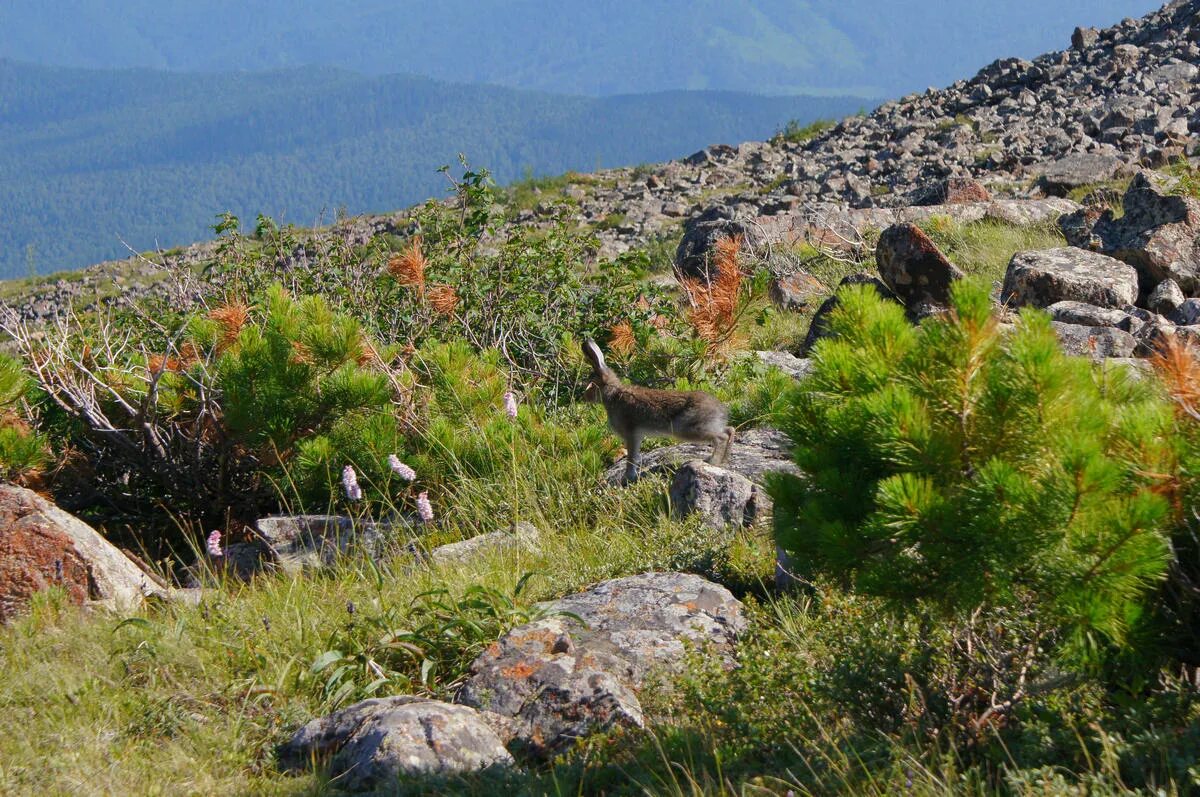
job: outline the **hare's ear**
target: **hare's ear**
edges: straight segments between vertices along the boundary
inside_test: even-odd
[[[602,371],[605,367],[605,361],[602,353],[598,346],[592,339],[588,338],[584,342],[582,346],[583,352],[585,356],[597,372]]]

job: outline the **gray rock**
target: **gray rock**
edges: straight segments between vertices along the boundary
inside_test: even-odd
[[[513,759],[494,730],[471,708],[410,696],[397,696],[366,700],[309,723],[300,729],[279,750],[280,763],[286,770],[303,771],[314,762],[328,766],[340,789],[356,791],[388,786],[404,776],[454,775],[513,765]]]
[[[813,364],[810,359],[800,358],[787,352],[777,351],[758,351],[754,353],[757,358],[766,365],[778,368],[796,380],[800,380],[807,376],[812,370]]]
[[[678,274],[684,278],[695,279],[707,282],[717,275],[713,273],[712,250],[717,241],[723,238],[740,237],[743,243],[743,251],[754,251],[761,243],[762,237],[757,228],[748,220],[740,217],[735,209],[724,206],[717,206],[685,223],[684,234],[677,248],[675,259],[675,267]]]
[[[1087,50],[1095,46],[1099,39],[1099,32],[1096,28],[1088,27],[1077,27],[1073,33],[1071,39],[1072,47],[1077,50]]]
[[[1065,196],[1077,188],[1110,180],[1117,176],[1126,166],[1120,159],[1110,155],[1080,153],[1069,155],[1039,166],[1032,170],[1039,178],[1039,185],[1046,193],[1057,196]]]
[[[462,541],[439,546],[429,552],[428,558],[435,563],[440,564],[463,563],[488,552],[499,550],[521,549],[530,550],[534,548],[540,536],[539,530],[530,523],[520,522],[511,530],[490,532]]]
[[[836,294],[827,299],[821,306],[814,315],[804,342],[801,347],[801,353],[806,355],[811,352],[817,342],[831,336],[828,317],[838,306],[838,299]],[[865,272],[848,275],[840,281],[839,287],[850,284],[867,284],[873,286],[878,294],[885,299],[897,300],[895,294],[877,277]]]
[[[827,294],[826,286],[813,276],[802,270],[798,270],[792,273],[772,277],[767,288],[768,297],[775,306],[783,310],[792,311],[801,311]]]
[[[1102,247],[1102,243],[1098,237],[1094,235],[1094,227],[1103,214],[1105,208],[1098,205],[1088,205],[1073,212],[1065,214],[1059,217],[1057,224],[1068,244],[1074,247],[1095,251]]]
[[[1121,358],[1133,357],[1138,342],[1130,333],[1109,327],[1087,326],[1054,322],[1053,326],[1063,349],[1067,354],[1090,357],[1100,359],[1112,357]]]
[[[455,701],[514,719],[514,747],[540,758],[558,753],[590,733],[615,725],[641,727],[645,718],[636,693],[653,673],[676,674],[685,665],[687,644],[707,645],[717,656],[730,657],[737,635],[746,628],[741,605],[725,588],[694,575],[678,573],[650,573],[606,582],[573,596],[538,605],[541,610],[558,614],[515,628],[479,656]]]
[[[1174,311],[1165,314],[1170,321],[1178,325],[1183,326],[1194,325],[1200,323],[1200,299],[1195,298],[1191,298],[1183,301]]]
[[[1071,247],[1043,251],[1023,252],[1015,254],[1009,264],[1002,290],[1003,299],[1011,305],[1045,307],[1064,300],[1078,301],[1104,307],[1121,307],[1133,304],[1138,296],[1137,271],[1124,263],[1103,255]]]
[[[732,527],[748,527],[763,520],[770,512],[771,502],[764,489],[741,474],[697,460],[685,463],[676,470],[669,492],[672,514],[681,519],[698,512],[707,526],[718,530]]]
[[[1174,279],[1186,294],[1200,292],[1200,201],[1190,197],[1171,193],[1175,186],[1172,180],[1156,173],[1140,172],[1132,182],[1123,199],[1124,215],[1118,219],[1107,213],[1097,222],[1094,232],[1101,239],[1104,252],[1136,267],[1148,284],[1156,284],[1166,279]]]
[[[951,285],[963,277],[962,272],[954,266],[920,228],[910,223],[889,226],[882,234],[876,247],[876,263],[884,283],[908,307],[924,306],[943,307],[949,306]]]
[[[1129,315],[1122,310],[1111,308],[1104,308],[1089,304],[1073,301],[1060,301],[1046,308],[1054,321],[1069,324],[1089,326],[1097,326],[1118,328],[1129,321]]]
[[[264,558],[266,565],[290,574],[297,574],[306,570],[316,570],[333,564],[339,556],[357,552],[371,557],[381,555],[387,542],[412,537],[414,526],[406,522],[384,523],[356,520],[346,516],[302,515],[298,516],[273,516],[258,520],[256,526],[260,542],[265,552]]]
[[[1185,297],[1179,285],[1172,279],[1167,279],[1159,283],[1147,298],[1146,307],[1151,311],[1163,315],[1167,315],[1175,311],[1184,303]]]
[[[760,427],[738,432],[724,468],[740,474],[761,485],[764,473],[776,471],[799,473],[798,469],[790,458],[791,442],[784,433],[774,429]],[[643,454],[641,473],[643,477],[653,474],[662,474],[673,477],[675,471],[685,463],[699,459],[707,459],[711,448],[701,444],[679,444],[653,450]],[[615,486],[622,484],[625,471],[624,461],[620,461],[607,469],[605,479],[608,484]]]

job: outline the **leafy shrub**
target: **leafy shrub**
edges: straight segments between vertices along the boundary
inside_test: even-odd
[[[1024,312],[1011,335],[999,331],[985,285],[966,283],[955,287],[953,313],[913,329],[904,319],[902,308],[858,287],[843,290],[843,307],[830,318],[838,337],[817,347],[814,374],[792,397],[780,423],[798,444],[795,457],[806,478],[780,476],[773,483],[778,541],[801,563],[905,609],[963,621],[980,607],[1028,606],[1037,628],[1029,644],[1089,655],[1126,642],[1142,616],[1170,561],[1170,507],[1157,474],[1170,473],[1171,410],[1146,386],[1116,370],[1098,380],[1088,361],[1062,355],[1046,315]]]
[[[146,344],[136,345],[109,326],[78,323],[43,341],[27,335],[20,339],[46,393],[81,426],[78,443],[87,453],[111,501],[123,494],[135,508],[161,504],[207,525],[236,520],[250,522],[276,506],[286,479],[286,493],[324,507],[330,501],[330,486],[345,463],[352,462],[382,480],[387,456],[401,440],[392,396],[401,386],[387,368],[390,351],[372,344],[355,321],[333,312],[319,296],[297,300],[275,285],[254,305],[229,304],[206,314],[193,314],[157,352]]]

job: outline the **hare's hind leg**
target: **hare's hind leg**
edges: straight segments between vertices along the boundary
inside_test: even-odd
[[[734,438],[735,431],[732,426],[727,426],[720,434],[713,438],[713,449],[712,454],[708,460],[709,464],[720,466],[726,462],[729,456]]]
[[[641,451],[642,435],[634,433],[625,437],[626,448],[627,450],[626,459],[625,484],[631,484],[637,481],[640,477]]]

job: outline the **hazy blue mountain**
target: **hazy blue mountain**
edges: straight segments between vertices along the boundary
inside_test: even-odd
[[[137,249],[167,247],[209,237],[214,215],[227,209],[252,219],[259,211],[299,225],[329,220],[341,206],[353,213],[394,210],[444,192],[447,182],[435,170],[465,151],[475,165],[488,166],[502,182],[529,172],[547,174],[670,159],[714,143],[766,138],[788,120],[844,116],[862,109],[862,99],[772,97],[716,92],[679,92],[603,98],[572,97],[485,86],[458,85],[412,76],[364,76],[337,69],[308,67],[262,73],[186,74],[147,70],[94,71],[0,62],[0,278],[24,274],[30,254],[40,272],[80,266],[126,253],[121,238]]]
[[[712,89],[775,93],[825,93],[888,96],[951,82],[1002,56],[1030,56],[1065,47],[1074,25],[1111,24],[1126,16],[1139,16],[1162,4],[1156,0],[699,0],[257,0],[44,0],[0,3],[0,56],[38,63],[101,68],[143,66],[183,70],[253,70],[311,64],[330,65],[373,74],[410,73],[463,82],[482,82],[549,91],[598,95],[680,89]]]

